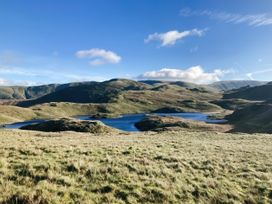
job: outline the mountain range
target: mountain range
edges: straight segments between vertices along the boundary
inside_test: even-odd
[[[32,99],[37,98],[68,88],[80,86],[85,86],[86,88],[90,85],[90,88],[95,87],[97,88],[100,84],[102,86],[108,82],[76,82],[78,83],[56,84],[52,84],[36,86],[4,86],[0,87],[0,99],[7,99],[5,100],[14,99]],[[237,89],[248,86],[250,87],[259,86],[264,84],[267,82],[255,81],[245,80],[225,81],[221,81],[206,85],[199,85],[191,83],[179,81],[173,82],[162,81],[152,80],[147,80],[145,81],[139,81],[139,83],[152,86],[172,85],[176,85],[181,87],[190,88],[194,88],[212,91],[228,91],[233,89]],[[124,81],[131,81],[132,84],[132,80],[123,80]],[[135,81],[134,85],[138,82]],[[116,78],[112,80],[117,80]],[[121,80],[123,79],[118,79]]]

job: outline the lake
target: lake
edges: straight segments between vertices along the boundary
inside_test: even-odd
[[[133,125],[144,118],[146,114],[127,114],[125,115],[120,116],[122,117],[114,118],[110,118],[96,119],[86,115],[82,116],[75,116],[74,118],[82,120],[98,120],[109,126],[125,131],[134,132],[140,131]],[[212,123],[216,124],[220,123],[224,123],[227,121],[225,120],[219,120],[209,119],[208,114],[200,113],[156,113],[156,115],[165,116],[173,116],[198,121],[202,121],[208,123]],[[39,123],[46,121],[47,120],[29,120],[31,121],[27,121],[10,124],[5,125],[5,128],[13,129],[17,129],[23,126],[32,124]]]

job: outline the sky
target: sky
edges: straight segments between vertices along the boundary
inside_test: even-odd
[[[54,83],[62,83],[82,81],[102,81],[114,78],[124,78],[136,80],[161,80],[184,81],[202,84],[206,84],[221,80],[261,80],[268,81],[272,80],[272,0],[124,0],[45,0],[41,1],[33,0],[0,0],[0,85],[23,85],[27,86]]]

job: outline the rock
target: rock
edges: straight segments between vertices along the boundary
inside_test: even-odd
[[[120,115],[107,113],[96,113],[98,114],[91,115],[90,118],[98,119],[111,118],[115,118],[122,117]]]
[[[172,130],[189,129],[193,130],[212,131],[225,132],[229,130],[231,127],[227,125],[223,125],[221,123],[220,125],[214,124],[206,124],[205,122],[195,121],[185,119],[176,117],[150,115],[135,124],[135,125],[139,130],[144,131],[161,131]]]
[[[187,112],[182,109],[183,108],[175,107],[165,107],[163,108],[158,109],[152,112],[155,113],[176,113]]]
[[[48,132],[72,131],[79,132],[100,133],[107,133],[118,132],[118,130],[107,126],[103,124],[103,123],[99,121],[95,121],[79,120],[67,118],[61,118],[63,119],[52,120],[36,124],[28,125],[22,127],[19,129],[28,130],[32,130]]]

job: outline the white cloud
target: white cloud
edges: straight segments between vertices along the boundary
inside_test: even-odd
[[[180,15],[182,16],[186,16],[184,17],[193,16],[206,16],[212,19],[220,20],[228,23],[241,24],[243,23],[252,26],[256,27],[261,26],[265,26],[272,25],[272,15],[266,13],[256,14],[237,14],[224,12],[220,12],[208,10],[197,11],[193,11],[188,8],[180,10]]]
[[[106,50],[102,49],[95,48],[88,50],[81,50],[76,52],[76,57],[81,58],[88,58],[92,59],[89,63],[92,65],[96,66],[99,65],[111,63],[111,64],[115,64],[120,62],[121,61],[121,57],[115,53],[111,51]]]
[[[205,31],[204,30],[192,29],[194,30],[189,30],[178,32],[180,31],[175,30],[169,31],[165,33],[157,33],[151,34],[143,41],[146,43],[150,42],[151,41],[156,40],[161,42],[161,46],[165,46],[174,45],[177,41],[189,36],[199,36],[199,37],[203,35]]]
[[[149,79],[160,80],[181,81],[190,82],[194,83],[203,84],[211,83],[217,81],[219,81],[222,76],[228,73],[229,73],[229,71],[218,69],[217,69],[212,72],[205,72],[202,68],[201,66],[196,66],[186,69],[178,69],[166,68],[160,69],[162,70],[146,72],[138,77],[140,79]]]

